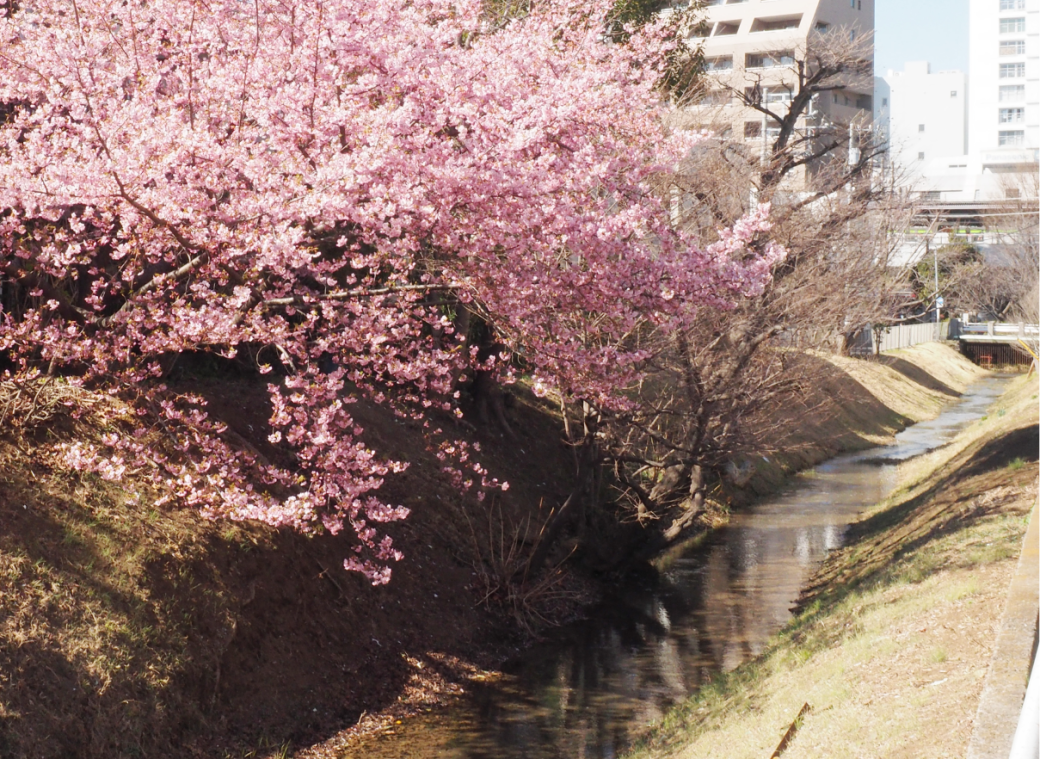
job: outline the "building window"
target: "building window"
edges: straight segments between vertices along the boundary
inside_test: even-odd
[[[774,51],[758,53],[747,53],[745,60],[745,67],[750,69],[753,68],[770,68],[780,66],[794,65],[794,59],[793,52],[789,50],[783,51]]]
[[[887,107],[888,105],[888,98],[882,98],[882,107]]]
[[[923,152],[919,152],[918,155],[918,160],[919,160],[923,161],[925,157],[925,153]]]
[[[1025,0],[1000,0],[1000,11],[1025,10]]]
[[[919,133],[921,133],[925,132],[925,124],[919,124],[919,128],[918,129]]]
[[[1020,147],[1024,145],[1024,131],[1016,130],[1014,131],[1000,131],[998,143],[1000,147]]]
[[[1018,107],[1020,108],[1003,108],[999,109],[999,123],[1004,124],[1015,124],[1024,122],[1024,108]]]
[[[1025,18],[1021,17],[1013,18],[1000,19],[1000,34],[1019,33],[1025,33]]]
[[[1020,62],[1018,63],[1004,63],[1000,64],[999,73],[999,78],[1003,79],[1016,78],[1025,78],[1025,62]]]
[[[750,121],[744,123],[744,137],[747,139],[757,138],[761,136],[761,127],[762,125],[760,121]]]
[[[815,30],[819,33],[824,34],[829,30],[830,26],[829,24],[822,22],[817,22],[815,26]]]
[[[1005,190],[1005,199],[1016,200],[1021,198],[1021,190],[1017,188],[1009,188]]]
[[[999,54],[1002,56],[1008,56],[1025,55],[1025,40],[1015,40],[1013,41],[1001,41],[999,47]]]
[[[718,56],[720,57],[705,58],[705,68],[707,71],[728,70],[733,69],[733,60],[732,56]]]
[[[950,97],[952,98],[956,98],[958,93],[956,90],[952,90],[950,93]]]
[[[740,22],[738,21],[731,22],[720,22],[716,24],[713,35],[715,37],[719,36],[734,35],[738,33]]]
[[[999,88],[999,102],[1013,102],[1025,100],[1025,85],[1001,85]]]
[[[719,89],[706,91],[697,103],[703,105],[726,105],[731,101],[732,95],[726,90]]]
[[[920,199],[928,201],[938,201],[942,199],[942,195],[941,191],[936,191],[925,191],[920,194]]]

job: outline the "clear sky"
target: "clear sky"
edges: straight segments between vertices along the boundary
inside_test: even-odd
[[[932,66],[931,71],[955,69],[967,72],[968,62],[968,0],[875,0],[875,73],[883,76],[888,69],[901,70],[906,61],[927,60]]]

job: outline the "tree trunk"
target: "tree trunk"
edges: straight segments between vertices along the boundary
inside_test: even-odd
[[[583,445],[579,461],[579,472],[575,487],[562,505],[552,514],[543,527],[533,553],[525,571],[525,577],[535,574],[540,571],[566,529],[576,520],[584,517],[587,501],[591,496],[596,477],[596,470],[600,463],[596,444],[588,438]]]

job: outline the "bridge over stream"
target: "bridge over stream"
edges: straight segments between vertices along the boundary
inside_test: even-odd
[[[854,354],[866,355],[905,348],[925,342],[957,340],[961,343],[961,352],[977,364],[984,366],[1029,365],[1036,357],[1040,340],[1040,325],[1021,323],[1016,324],[997,322],[973,322],[955,318],[940,323],[930,322],[887,326],[877,331],[868,329],[858,333],[849,351]]]
[[[974,323],[951,320],[949,339],[960,339],[963,353],[976,363],[985,366],[1029,363],[1036,359],[1037,345],[1040,338],[1040,325],[1023,323],[1011,324],[994,322]]]

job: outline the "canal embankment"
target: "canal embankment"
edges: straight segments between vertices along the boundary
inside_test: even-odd
[[[61,446],[76,442],[99,444],[105,429],[89,409],[108,401],[77,390],[83,415],[60,414],[33,429],[5,429],[0,438],[0,754],[19,757],[340,756],[362,734],[402,730],[415,719],[500,676],[494,669],[531,640],[494,604],[476,572],[481,552],[501,559],[509,544],[489,541],[504,522],[538,514],[538,505],[558,503],[568,490],[569,456],[551,411],[520,391],[508,414],[516,436],[507,439],[490,430],[459,428],[481,446],[481,460],[493,476],[510,482],[510,490],[467,521],[439,462],[424,446],[416,427],[360,401],[353,409],[372,440],[412,465],[384,485],[386,497],[411,509],[413,515],[394,535],[405,555],[388,586],[375,588],[341,566],[352,545],[341,536],[303,537],[248,523],[212,522],[151,492],[147,482],[129,479],[146,496],[134,497],[126,486],[70,469],[60,454]],[[838,453],[885,442],[910,423],[934,416],[983,373],[946,346],[934,344],[872,361],[815,356],[821,370],[805,403],[776,411],[772,429],[787,429],[786,442],[757,462],[743,490],[749,498],[781,486],[785,472],[810,467]],[[257,440],[269,414],[263,382],[241,378],[213,378],[202,385],[213,414],[244,438]],[[580,583],[562,586],[565,613],[596,594]],[[439,748],[424,735],[419,756],[438,756]],[[660,713],[637,715],[639,731]],[[653,629],[655,621],[632,618],[640,629]],[[666,694],[670,703],[686,695],[677,688]],[[666,664],[670,655],[664,646],[657,660]]]
[[[1038,404],[1037,379],[1019,376],[986,416],[965,429],[950,444],[901,464],[899,487],[850,526],[843,547],[830,553],[799,598],[796,615],[755,659],[716,677],[660,720],[630,755],[633,759],[687,759],[783,756],[800,757],[869,756],[886,757],[965,756],[977,724],[980,697],[991,670],[1026,527],[1037,497]],[[1019,673],[1023,692],[1027,670]]]
[[[467,685],[467,693],[448,709],[387,722],[366,737],[356,736],[332,752],[305,755],[348,757],[505,757],[616,756],[672,706],[713,682],[714,676],[755,658],[769,646],[769,639],[788,619],[801,589],[828,551],[841,546],[847,522],[893,492],[898,464],[948,442],[971,422],[980,418],[1013,380],[978,370],[947,346],[937,344],[867,362],[847,362],[863,382],[840,370],[844,358],[830,362],[834,404],[825,411],[810,397],[796,415],[798,425],[817,424],[816,455],[841,432],[849,443],[844,453],[780,484],[778,491],[732,509],[727,522],[661,557],[654,572],[637,574],[612,590],[585,618],[548,633],[542,643],[503,664],[502,672]],[[867,434],[888,445],[862,451]],[[827,372],[819,372],[821,394],[825,395]],[[923,420],[894,436],[890,434],[914,420]],[[879,396],[906,413],[894,412]]]
[[[947,343],[930,342],[866,359],[819,353],[807,355],[804,360],[816,363],[808,373],[811,377],[797,403],[767,409],[749,421],[763,431],[760,436],[771,452],[738,460],[738,467],[748,471],[745,484],[727,494],[738,506],[776,491],[792,473],[807,469],[838,455],[892,442],[893,436],[912,424],[935,418],[948,405],[956,400],[973,382],[992,374],[972,363]]]

